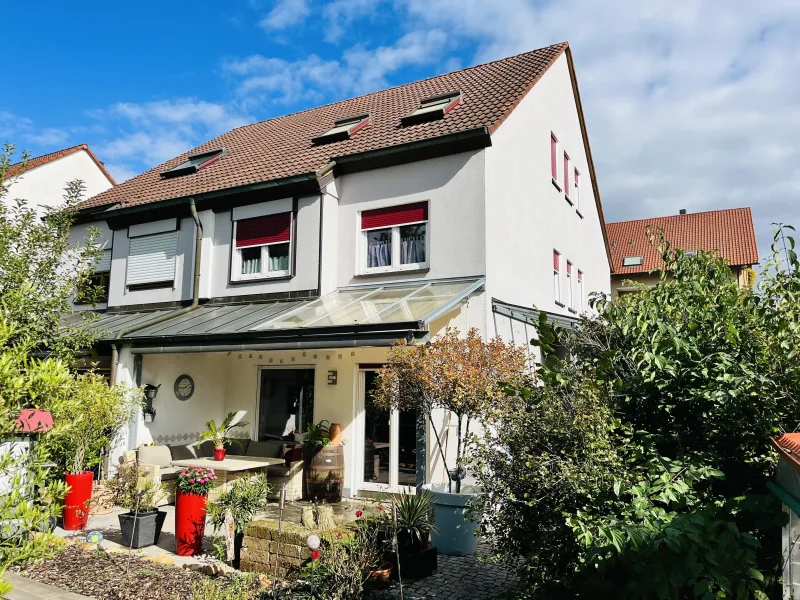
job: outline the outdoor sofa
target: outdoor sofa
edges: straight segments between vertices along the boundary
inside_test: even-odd
[[[295,443],[275,440],[261,442],[242,439],[232,441],[225,446],[229,456],[247,456],[285,459],[285,464],[271,465],[265,469],[271,487],[270,498],[277,500],[284,483],[287,490],[286,501],[294,501],[302,499],[303,477],[303,464],[301,447]],[[210,441],[183,445],[167,445],[141,446],[137,450],[124,453],[121,459],[122,463],[137,461],[140,466],[144,466],[156,481],[164,484],[165,493],[157,505],[173,504],[175,500],[175,492],[178,474],[183,467],[172,466],[172,461],[196,458],[213,458],[214,443]]]

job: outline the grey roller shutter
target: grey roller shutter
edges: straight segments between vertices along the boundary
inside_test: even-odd
[[[132,285],[169,282],[174,280],[175,270],[177,239],[177,231],[157,234],[130,239],[128,263],[127,268],[127,285]]]
[[[111,252],[113,252],[109,249],[107,250],[102,250],[100,254],[94,271],[98,273],[110,272],[111,268]]]

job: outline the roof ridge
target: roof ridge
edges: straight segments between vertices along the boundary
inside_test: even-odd
[[[41,155],[29,157],[26,162],[30,163],[32,161],[37,160],[44,159],[50,156],[63,153],[71,153],[80,149],[88,149],[88,145],[84,143],[46,153]],[[22,165],[24,161],[20,161],[9,165],[9,169],[15,167]]]
[[[252,123],[241,125],[229,130],[230,132],[269,122],[300,115],[304,113],[329,107],[345,102],[357,100],[378,94],[384,93],[414,84],[418,84],[445,76],[472,70],[497,63],[515,59],[519,57],[549,49],[558,47],[563,49],[568,46],[568,42],[566,41],[518,53],[511,56],[497,59],[451,71],[404,83],[384,88],[363,94],[334,101],[290,113],[256,121]]]
[[[629,223],[633,223],[641,221],[650,221],[658,219],[663,219],[683,217],[687,217],[695,215],[701,215],[713,213],[717,213],[739,211],[751,211],[751,207],[745,206],[746,207],[727,208],[693,212],[684,214],[670,215],[666,215],[621,221],[609,222],[608,221],[607,226]]]

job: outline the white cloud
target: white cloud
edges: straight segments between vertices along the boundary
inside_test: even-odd
[[[800,62],[800,3],[788,0],[766,2],[691,0],[641,2],[633,1],[567,0],[542,4],[519,0],[491,4],[478,0],[397,0],[397,6],[417,28],[439,28],[463,48],[475,47],[473,63],[499,58],[567,39],[572,47],[607,219],[618,220],[677,213],[681,207],[693,211],[752,205],[762,254],[769,247],[771,221],[800,222],[800,167],[796,139],[800,133],[800,83],[794,75]]]
[[[324,37],[325,41],[330,42],[336,42],[345,34],[346,30],[355,20],[366,16],[370,16],[374,15],[382,0],[335,0],[325,5],[322,12],[323,16],[323,23],[325,24]]]
[[[359,45],[346,49],[339,60],[325,60],[316,55],[294,61],[255,55],[243,59],[230,61],[224,65],[225,72],[238,80],[238,93],[245,104],[250,106],[272,101],[284,103],[319,102],[329,98],[337,99],[351,95],[370,92],[388,85],[387,78],[404,67],[437,64],[437,59],[448,43],[447,35],[442,30],[432,29],[424,31],[413,31],[403,36],[392,45],[369,49]]]
[[[310,9],[306,0],[278,0],[275,4],[270,12],[259,22],[259,26],[267,30],[278,30],[297,25],[303,22],[310,13]]]
[[[62,129],[50,128],[44,128],[44,129],[23,133],[22,138],[26,141],[43,146],[52,146],[63,145],[69,137],[70,133]]]

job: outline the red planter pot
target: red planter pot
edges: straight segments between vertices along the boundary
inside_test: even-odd
[[[191,556],[202,553],[206,513],[207,496],[178,490],[175,505],[175,521],[176,553],[181,556]]]
[[[84,471],[77,474],[65,473],[65,480],[70,489],[66,494],[64,499],[63,525],[65,530],[75,531],[84,529],[87,525],[90,510],[89,503],[92,493],[93,471]]]
[[[226,450],[224,449],[214,449],[214,460],[217,461],[222,461],[225,459],[226,455]]]

